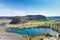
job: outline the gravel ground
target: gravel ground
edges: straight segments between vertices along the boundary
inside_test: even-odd
[[[8,33],[1,33],[0,31],[0,40],[25,40],[23,37],[16,34]]]
[[[57,40],[57,39],[53,37],[48,37],[50,38],[46,38],[43,40]]]

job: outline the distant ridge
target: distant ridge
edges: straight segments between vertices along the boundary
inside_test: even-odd
[[[48,20],[60,20],[60,16],[54,16],[52,17],[47,17]]]

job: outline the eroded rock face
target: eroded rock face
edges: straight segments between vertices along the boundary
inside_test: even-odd
[[[19,18],[19,16],[12,19],[13,20],[9,23],[11,24],[15,24],[24,23],[30,21],[39,21],[46,20],[46,17],[42,15],[28,15],[26,16],[20,16]]]
[[[31,20],[35,21],[46,20],[46,17],[42,15],[29,15],[25,16],[21,16],[9,17],[0,17],[0,20],[9,20],[7,21],[12,20],[10,23],[11,24],[15,24],[24,23],[29,21],[33,21]]]

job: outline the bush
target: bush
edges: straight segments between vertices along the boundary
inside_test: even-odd
[[[42,40],[43,40],[43,38],[39,39]]]
[[[52,36],[52,34],[51,36],[48,32],[45,36],[53,37]]]

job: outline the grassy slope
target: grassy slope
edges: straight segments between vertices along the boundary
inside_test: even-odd
[[[50,20],[48,21],[37,21],[25,23],[24,25],[31,25],[35,26],[33,25],[45,26],[50,26],[52,28],[58,30],[56,29],[60,30],[60,21]]]
[[[48,20],[50,21],[31,21],[27,23],[20,24],[16,25],[12,25],[9,27],[13,26],[11,27],[17,27],[17,29],[21,28],[20,29],[24,28],[22,29],[27,28],[31,28],[39,26],[39,27],[44,26],[49,26],[55,30],[57,30],[57,26],[59,31],[60,29],[60,23],[59,25],[60,21],[58,24],[58,21],[52,20]]]
[[[36,25],[43,25],[47,24],[48,25],[50,23],[54,23],[56,21],[52,20],[49,20],[51,21],[35,21],[26,23],[28,26],[29,24]]]

